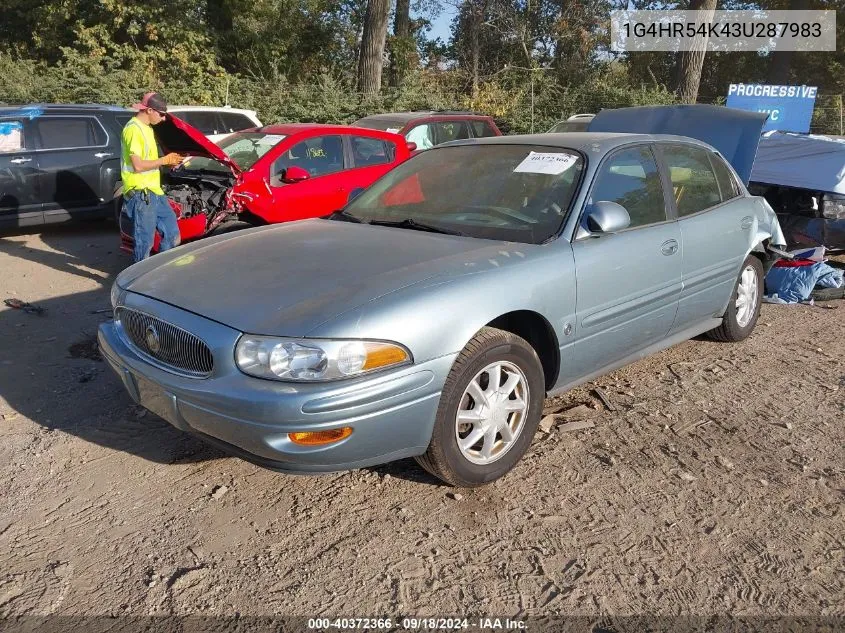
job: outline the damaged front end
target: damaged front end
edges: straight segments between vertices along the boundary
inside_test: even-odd
[[[241,169],[221,148],[210,141],[199,131],[172,115],[168,115],[164,121],[153,128],[159,145],[165,153],[174,152],[189,157],[181,164],[162,177],[162,188],[176,216],[182,243],[209,235],[224,223],[244,212],[246,199],[235,192],[241,178]],[[132,252],[134,241],[134,225],[133,220],[120,213],[121,250]],[[154,237],[153,253],[159,250],[160,236],[157,231]]]

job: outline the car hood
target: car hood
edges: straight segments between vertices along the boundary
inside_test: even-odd
[[[153,127],[156,139],[164,151],[168,153],[173,152],[188,156],[200,156],[214,159],[226,165],[237,175],[242,171],[238,165],[217,145],[211,141],[198,130],[172,114],[168,114],[164,120]]]
[[[763,113],[749,112],[715,105],[680,105],[676,106],[648,106],[602,110],[590,121],[588,132],[614,132],[679,135],[697,139],[714,147],[728,160],[744,183],[748,185],[762,130],[769,115]]]
[[[458,276],[501,267],[495,256],[504,248],[502,242],[400,229],[316,219],[242,231],[190,244],[155,256],[132,266],[119,275],[117,283],[123,289],[162,301],[248,333],[287,336],[304,336],[321,324],[345,312],[403,288],[437,276]],[[526,250],[539,247],[521,244]]]

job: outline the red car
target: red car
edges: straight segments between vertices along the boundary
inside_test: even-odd
[[[415,112],[389,113],[368,116],[353,122],[353,126],[363,127],[401,134],[420,151],[425,150],[437,145],[455,140],[496,136],[502,135],[492,117],[468,112],[440,111],[419,111]]]
[[[164,152],[176,152],[191,157],[164,177],[163,187],[177,216],[182,242],[203,237],[236,220],[256,226],[322,216],[345,206],[351,192],[366,187],[409,156],[413,149],[402,136],[377,130],[343,126],[312,124],[283,124],[245,130],[231,135],[216,146],[197,130],[170,114],[163,122],[153,128],[158,142]],[[132,252],[132,221],[121,215],[121,249]],[[158,250],[159,237],[157,233],[153,250]]]

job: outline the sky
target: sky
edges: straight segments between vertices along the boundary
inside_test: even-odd
[[[448,3],[444,3],[444,7],[438,18],[433,21],[432,29],[428,34],[431,39],[439,37],[445,42],[448,42],[450,35],[450,25],[453,18],[457,11],[456,7]]]

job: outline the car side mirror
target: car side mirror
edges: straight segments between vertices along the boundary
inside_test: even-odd
[[[283,183],[290,184],[294,184],[309,179],[311,175],[305,169],[297,166],[292,166],[285,169],[281,174],[281,179]]]
[[[409,152],[413,152],[417,150],[418,146],[415,142],[408,141],[407,143],[407,147],[409,151]]]
[[[598,234],[608,234],[620,231],[628,227],[631,222],[630,216],[627,210],[621,205],[617,203],[609,201],[600,201],[591,205],[586,216],[586,224],[587,228],[591,233]]]
[[[350,192],[347,200],[347,204],[364,192],[365,188],[359,187],[351,190]]]

